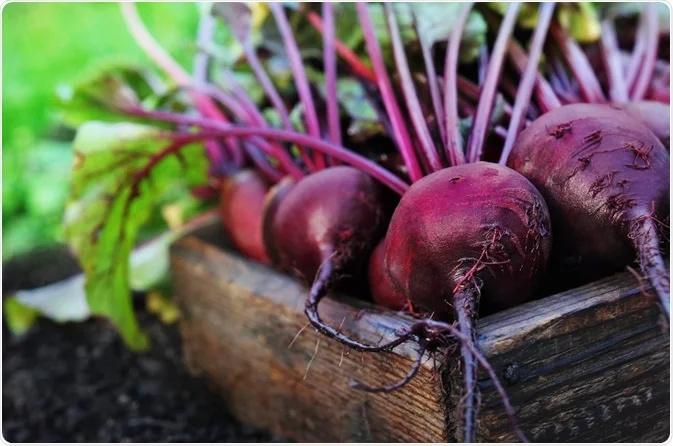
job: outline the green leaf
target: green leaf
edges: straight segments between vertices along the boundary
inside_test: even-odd
[[[591,43],[600,39],[601,33],[601,27],[600,22],[596,8],[590,3],[577,2],[564,4],[558,9],[557,16],[559,21],[563,27],[567,29],[574,38],[580,43]]]
[[[425,43],[431,46],[439,42],[446,42],[450,36],[463,5],[462,3],[433,3],[419,2],[417,3],[396,3],[395,5],[401,25],[412,27],[415,16],[419,36]],[[460,51],[461,62],[470,62],[476,58],[480,48],[486,40],[487,25],[481,14],[473,10],[469,15],[461,40]]]
[[[64,123],[73,127],[91,120],[101,120],[126,121],[130,119],[120,111],[120,107],[138,106],[142,104],[152,106],[156,106],[162,102],[167,102],[166,96],[172,97],[176,91],[170,89],[157,74],[148,68],[121,60],[116,59],[102,62],[92,67],[70,86],[62,85],[57,90],[57,98],[61,113],[61,118]]]
[[[80,126],[74,142],[75,160],[73,165],[71,197],[65,215],[66,238],[77,254],[86,276],[87,301],[93,313],[108,317],[118,328],[125,342],[133,349],[145,349],[149,341],[140,330],[134,315],[131,300],[129,277],[129,258],[139,230],[150,218],[163,195],[177,183],[187,187],[206,182],[207,162],[201,145],[192,144],[170,153],[166,149],[171,146],[170,133],[154,127],[131,123],[115,123],[90,122]]]
[[[4,300],[3,304],[3,308],[6,324],[10,331],[15,335],[19,336],[27,332],[36,322],[39,316],[38,311],[23,305],[14,297],[9,297]]]
[[[567,2],[559,4],[556,10],[556,16],[562,26],[567,29],[572,36],[580,43],[591,43],[596,41],[600,38],[601,30],[599,15],[596,5],[588,2]],[[539,3],[523,3],[519,13],[517,24],[521,27],[527,29],[533,29],[538,22]],[[493,2],[488,4],[489,8],[498,12],[499,14],[504,15],[508,7],[508,3],[500,2]],[[628,2],[623,4],[627,6]]]

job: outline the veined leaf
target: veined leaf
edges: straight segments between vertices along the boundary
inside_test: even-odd
[[[72,85],[62,85],[57,90],[57,98],[62,120],[68,125],[75,127],[85,122],[95,120],[118,121],[127,121],[132,120],[119,109],[123,108],[142,105],[146,108],[162,108],[183,111],[187,108],[188,99],[184,92],[166,84],[154,71],[139,65],[116,59],[105,61],[92,67]]]
[[[74,158],[71,195],[65,214],[66,237],[78,256],[85,273],[87,301],[92,312],[109,318],[118,328],[124,340],[133,349],[147,348],[148,340],[140,330],[134,315],[131,300],[129,276],[129,259],[139,229],[149,218],[165,192],[180,183],[188,187],[206,182],[207,162],[201,145],[194,144],[181,147],[173,145],[168,132],[151,126],[129,123],[115,123],[90,122],[80,126],[74,142]]]

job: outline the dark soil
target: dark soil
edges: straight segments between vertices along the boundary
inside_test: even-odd
[[[140,310],[140,321],[152,339],[152,349],[146,354],[133,354],[122,344],[114,330],[104,322],[94,320],[78,324],[57,325],[43,319],[21,338],[13,337],[3,324],[3,376],[2,429],[5,440],[11,442],[258,442],[284,441],[269,434],[242,425],[232,418],[223,400],[203,382],[190,376],[183,365],[177,326],[164,326],[152,316]]]

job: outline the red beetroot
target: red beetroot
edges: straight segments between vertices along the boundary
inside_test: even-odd
[[[277,266],[285,270],[293,271],[312,284],[305,311],[312,324],[322,333],[359,350],[381,351],[392,346],[368,346],[355,342],[323,323],[318,312],[318,303],[344,276],[357,272],[363,260],[368,258],[375,245],[384,233],[390,216],[389,205],[391,199],[389,190],[369,176],[356,169],[344,165],[325,169],[307,176],[285,191],[284,196],[267,209],[264,219],[265,240],[270,248],[269,255]]]
[[[385,255],[385,238],[377,246],[370,257],[368,268],[368,276],[370,288],[374,302],[380,305],[393,310],[400,310],[408,308],[407,301],[404,295],[394,287],[385,269],[384,261]]]
[[[599,276],[622,269],[638,257],[643,271],[655,289],[667,318],[670,306],[669,274],[660,253],[658,223],[667,217],[669,205],[669,154],[652,132],[621,110],[606,105],[588,104],[574,104],[555,109],[537,119],[520,134],[507,164],[524,175],[541,191],[550,209],[555,235],[555,257],[562,259],[571,258],[580,263],[581,271],[590,276]]]
[[[415,304],[434,312],[445,312],[459,290],[473,288],[480,293],[480,305],[490,312],[498,311],[521,303],[530,298],[544,271],[551,245],[551,234],[547,208],[541,195],[529,181],[507,167],[492,163],[478,162],[448,168],[426,177],[414,184],[402,198],[391,220],[386,247],[385,262],[390,277],[397,288]]]
[[[269,186],[256,171],[245,169],[237,172],[230,176],[225,177],[221,188],[220,211],[222,222],[233,245],[243,254],[258,261],[267,263],[268,259],[262,238],[262,218],[265,199]]]
[[[270,188],[264,200],[264,209],[262,217],[262,235],[264,246],[266,250],[266,254],[274,266],[280,267],[280,259],[273,235],[272,227],[279,205],[296,183],[294,179],[290,177],[286,177]]]

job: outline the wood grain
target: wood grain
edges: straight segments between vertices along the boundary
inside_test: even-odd
[[[205,376],[224,397],[234,414],[243,421],[301,441],[441,442],[453,439],[456,403],[461,393],[456,361],[450,357],[437,368],[429,357],[418,376],[406,387],[391,394],[369,394],[350,389],[349,379],[358,379],[374,385],[400,380],[417,356],[411,345],[402,345],[390,354],[365,354],[343,351],[342,346],[307,328],[303,310],[306,288],[296,280],[231,252],[217,223],[179,241],[171,249],[171,267],[178,301],[184,315],[181,326],[186,361],[193,373]],[[643,296],[631,274],[621,274],[571,291],[535,301],[479,321],[480,347],[490,360],[518,410],[521,427],[532,441],[663,441],[668,437],[670,412],[669,334],[662,332],[654,297]],[[394,337],[394,330],[407,326],[409,318],[374,308],[365,303],[339,296],[320,305],[325,320],[364,341],[374,343]],[[515,441],[492,384],[483,374],[480,380],[483,397],[479,418],[479,438],[483,441]]]

